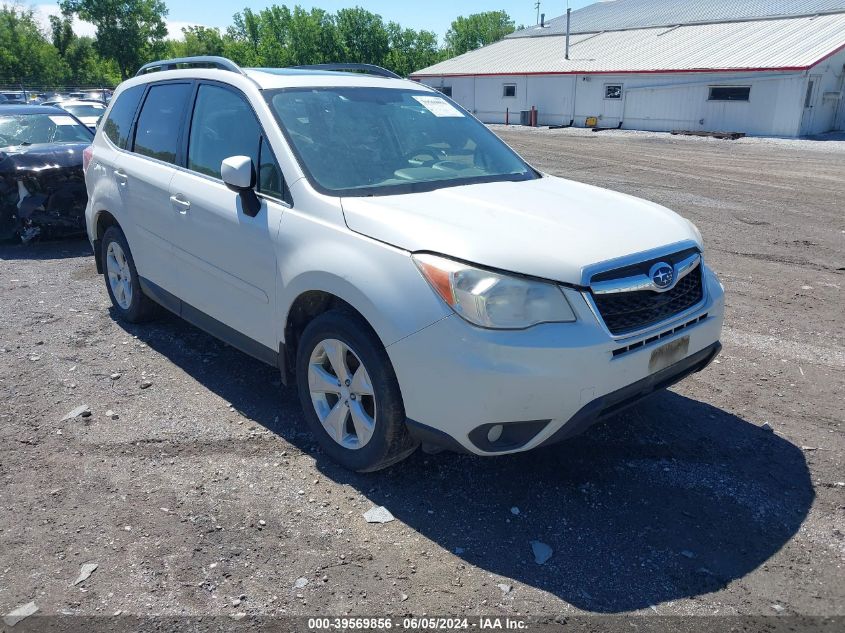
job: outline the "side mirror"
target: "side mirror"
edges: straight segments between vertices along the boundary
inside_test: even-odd
[[[256,182],[256,172],[251,159],[246,156],[233,156],[223,160],[221,164],[221,176],[227,188],[239,194],[242,201],[244,213],[250,217],[255,217],[260,210],[261,204],[254,190]]]

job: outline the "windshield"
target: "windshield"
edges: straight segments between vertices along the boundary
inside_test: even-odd
[[[98,117],[102,115],[105,109],[105,107],[99,104],[84,104],[80,105],[66,105],[61,107],[78,117]]]
[[[66,114],[42,114],[0,115],[0,147],[49,143],[61,143],[90,142],[93,136],[90,130]]]
[[[386,195],[430,190],[448,186],[506,180],[524,180],[539,177],[533,170],[485,126],[443,97],[431,92],[382,88],[334,88],[285,89],[269,92],[268,100],[310,180],[317,189],[333,195],[352,196]]]

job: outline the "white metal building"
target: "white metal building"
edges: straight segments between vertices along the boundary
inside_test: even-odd
[[[591,5],[571,13],[569,55],[566,59],[566,15],[515,33],[503,40],[416,72],[411,77],[446,93],[487,123],[520,122],[520,111],[538,109],[538,124],[586,126],[588,118],[597,117],[599,127],[665,131],[678,130],[742,132],[752,135],[792,137],[845,129],[845,0],[611,0]]]

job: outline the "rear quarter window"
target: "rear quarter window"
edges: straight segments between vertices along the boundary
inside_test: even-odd
[[[129,88],[121,93],[111,110],[103,128],[105,134],[114,144],[122,149],[127,147],[130,129],[136,111],[144,90],[145,85],[140,85]]]

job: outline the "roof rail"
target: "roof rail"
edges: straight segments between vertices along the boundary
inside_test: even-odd
[[[391,71],[376,65],[361,63],[322,63],[324,64],[302,65],[290,67],[294,69],[331,71],[360,72],[367,74],[389,78],[400,79],[402,77]]]
[[[200,68],[216,68],[233,72],[240,74],[245,74],[242,69],[229,59],[217,56],[194,56],[192,57],[176,58],[151,62],[144,65],[136,72],[136,77],[155,71],[174,70],[180,66]]]

